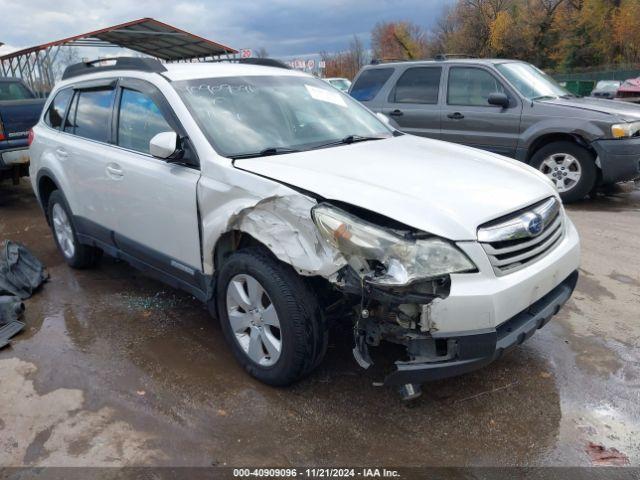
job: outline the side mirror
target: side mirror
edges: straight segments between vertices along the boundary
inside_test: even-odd
[[[152,138],[149,145],[150,154],[155,157],[166,160],[169,159],[179,152],[178,143],[178,135],[172,131],[158,133]]]
[[[510,104],[510,101],[507,95],[503,93],[491,93],[488,98],[488,103],[491,105],[499,106],[503,108],[507,108]]]
[[[375,114],[378,118],[388,126],[391,126],[389,117],[388,117],[382,113],[379,112]]]

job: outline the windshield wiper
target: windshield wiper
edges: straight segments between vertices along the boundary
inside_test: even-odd
[[[381,140],[389,137],[369,136],[353,135],[349,135],[339,140],[326,143],[313,147],[312,150],[324,148],[339,145],[346,144],[350,144],[358,142],[370,141],[377,140]]]
[[[291,153],[300,152],[300,150],[286,147],[268,147],[258,152],[246,153],[234,155],[228,157],[235,160],[240,159],[254,158],[268,156],[284,154]]]

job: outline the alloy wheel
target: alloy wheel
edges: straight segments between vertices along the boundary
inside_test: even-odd
[[[63,207],[59,203],[55,203],[52,210],[52,219],[55,235],[63,255],[67,258],[72,258],[75,253],[75,245],[72,227],[67,214]]]
[[[549,178],[554,183],[559,193],[567,192],[576,186],[580,181],[582,174],[582,168],[577,158],[572,155],[565,153],[555,153],[545,158],[540,165],[539,170]]]
[[[238,274],[232,278],[227,287],[226,299],[227,311],[231,329],[236,340],[246,355],[254,362],[262,366],[272,366],[278,361],[282,350],[282,339],[279,319],[274,305],[263,287],[257,279],[247,274]]]

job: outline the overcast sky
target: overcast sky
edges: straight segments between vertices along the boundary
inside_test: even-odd
[[[353,34],[358,34],[368,47],[371,27],[380,21],[410,20],[428,29],[436,21],[444,6],[453,0],[235,0],[103,0],[97,1],[67,0],[0,0],[0,10],[4,16],[0,20],[0,41],[7,45],[0,48],[0,54],[12,49],[31,46],[143,17],[152,17],[234,48],[266,48],[271,56],[284,57],[317,53],[323,50],[331,52],[345,48]]]

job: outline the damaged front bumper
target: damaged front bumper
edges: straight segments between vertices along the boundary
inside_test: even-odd
[[[462,335],[436,339],[446,343],[446,360],[425,362],[416,361],[396,363],[397,370],[386,377],[383,383],[388,386],[398,386],[408,384],[417,384],[459,375],[478,369],[492,362],[514,347],[521,344],[547,323],[569,299],[576,285],[579,271],[575,271],[551,291],[529,307],[495,328],[472,332],[466,332]],[[427,339],[417,339],[416,343]]]

